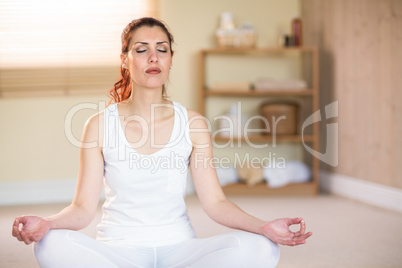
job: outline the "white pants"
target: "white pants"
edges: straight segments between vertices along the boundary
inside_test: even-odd
[[[157,247],[142,247],[121,245],[98,241],[79,232],[68,230],[50,230],[44,238],[34,245],[34,252],[40,267],[45,268],[49,267],[54,268],[103,268],[116,267],[120,268],[133,267],[149,268],[153,267],[164,268],[177,267],[222,268],[275,267],[279,260],[279,246],[263,236],[243,231],[227,233],[203,239],[195,238],[173,245]]]

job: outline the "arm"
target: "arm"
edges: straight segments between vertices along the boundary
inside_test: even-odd
[[[193,150],[190,162],[191,173],[196,191],[202,206],[206,213],[216,222],[228,227],[264,235],[273,241],[281,244],[290,245],[304,244],[306,239],[312,234],[310,233],[305,234],[305,223],[301,218],[289,219],[279,219],[267,222],[248,214],[225,197],[219,182],[213,161],[212,146],[210,136],[204,117],[192,111],[189,111],[191,139],[193,143]],[[302,228],[297,232],[290,232],[289,226],[293,224],[300,224]]]
[[[71,204],[57,214],[48,217],[44,219],[36,216],[22,216],[15,219],[12,233],[19,241],[23,241],[27,244],[38,241],[51,229],[65,229],[78,230],[84,228],[91,222],[95,215],[102,187],[103,171],[103,158],[101,150],[102,142],[103,137],[99,137],[99,130],[103,128],[103,120],[99,118],[100,114],[90,118],[85,125],[82,137],[82,141],[80,151],[80,157],[78,179],[75,196]],[[89,143],[93,143],[96,146],[84,146]],[[22,228],[19,227],[22,223]]]
[[[99,133],[103,126],[99,126],[99,122],[104,122],[98,115],[89,119],[85,125],[82,140],[82,145],[80,149],[80,158],[78,175],[78,179],[75,196],[70,206],[67,207],[59,213],[55,215],[45,218],[49,223],[51,229],[67,229],[78,230],[86,227],[94,218],[99,200],[100,195],[102,188],[104,168],[103,156],[101,150],[102,143],[99,140]],[[89,144],[94,142],[95,146],[84,146],[84,144]]]

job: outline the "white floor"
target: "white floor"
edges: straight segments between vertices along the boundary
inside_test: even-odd
[[[314,233],[305,245],[297,247],[281,247],[281,258],[278,267],[306,267],[310,268],[333,267],[351,268],[366,267],[402,267],[402,234],[400,230],[402,225],[402,214],[382,209],[340,197],[327,195],[321,195],[314,197],[254,197],[236,196],[230,198],[244,210],[254,215],[267,220],[282,217],[304,217],[309,231]],[[45,216],[59,211],[66,204],[53,204],[51,205],[16,206],[0,207],[0,266],[5,268],[38,267],[33,256],[31,247],[19,242],[11,236],[11,227],[14,217],[23,214],[33,214]],[[212,222],[201,209],[198,199],[194,196],[188,196],[187,201],[190,216],[194,227],[199,237],[208,236],[231,230]],[[94,237],[96,224],[100,217],[100,208],[94,222],[82,232]]]

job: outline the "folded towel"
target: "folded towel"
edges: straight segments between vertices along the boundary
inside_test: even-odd
[[[281,80],[275,80],[267,78],[259,78],[261,79],[257,79],[254,83],[254,86],[255,90],[263,91],[266,90],[288,89],[293,89],[291,90],[298,89],[305,89],[307,88],[307,84],[305,81],[296,79]]]
[[[284,186],[290,183],[298,183],[307,182],[311,177],[311,171],[307,165],[299,161],[288,161],[285,168],[273,167],[268,167],[264,168],[264,177],[267,181],[268,187],[272,188],[276,188]]]
[[[250,83],[247,81],[241,81],[239,82],[217,82],[213,83],[210,85],[210,89],[214,90],[218,90],[237,91],[249,91],[251,87],[250,88]]]

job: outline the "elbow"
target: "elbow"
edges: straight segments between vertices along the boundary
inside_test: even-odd
[[[220,223],[220,219],[222,214],[222,211],[228,202],[230,202],[228,199],[224,198],[217,200],[214,202],[209,203],[204,205],[203,208],[203,209],[208,216],[213,220],[219,223]]]
[[[73,204],[75,210],[78,211],[76,219],[76,224],[74,230],[80,230],[87,227],[93,220],[95,218],[96,212],[96,208],[88,208],[83,206],[75,205]]]
[[[94,218],[87,218],[79,220],[76,226],[77,227],[73,229],[77,231],[80,230],[81,230],[89,226],[93,219]]]
[[[83,215],[81,219],[79,229],[83,229],[90,225],[93,220],[95,216],[95,215],[96,210],[95,212],[88,212]]]

